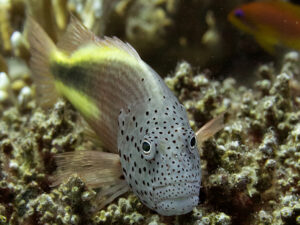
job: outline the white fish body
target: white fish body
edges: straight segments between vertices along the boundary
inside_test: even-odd
[[[178,215],[190,212],[194,207],[198,205],[201,180],[200,159],[195,139],[195,135],[189,125],[185,109],[163,83],[159,82],[162,94],[149,96],[141,102],[137,102],[128,106],[128,109],[122,109],[119,120],[118,148],[122,167],[125,178],[130,187],[145,205],[163,215]],[[147,80],[157,79],[156,74],[152,74]],[[146,148],[150,146],[149,150]]]

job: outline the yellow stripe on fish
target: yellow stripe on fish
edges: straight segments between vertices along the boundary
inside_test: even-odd
[[[95,63],[99,64],[103,63],[104,65],[108,61],[114,61],[125,64],[132,67],[137,67],[138,69],[142,69],[142,65],[138,63],[135,57],[125,51],[114,46],[99,46],[94,43],[90,43],[85,46],[80,48],[75,52],[69,56],[61,51],[57,50],[53,51],[50,56],[50,68],[54,69],[60,65],[63,67],[70,68],[81,65]],[[59,76],[55,76],[55,86],[57,90],[60,94],[64,96],[85,116],[90,119],[99,118],[101,112],[94,99],[88,96],[77,88],[67,85],[60,80],[62,78]]]
[[[69,87],[65,85],[60,81],[55,81],[55,86],[58,92],[60,93],[68,99],[74,106],[76,108],[84,115],[88,118],[91,119],[96,119],[100,117],[100,113],[101,113],[96,104],[95,104],[93,99],[91,99],[83,93],[81,93],[77,90],[75,88]]]
[[[118,48],[115,46],[98,45],[94,43],[89,43],[82,47],[81,47],[75,52],[69,56],[60,51],[55,51],[51,56],[51,62],[55,64],[56,63],[60,63],[67,64],[70,66],[79,64],[82,62],[104,62],[109,60],[123,62],[131,66],[136,67],[140,67],[143,65],[138,62],[135,57],[130,54],[122,49]]]

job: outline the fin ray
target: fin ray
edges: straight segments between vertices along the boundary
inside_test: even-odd
[[[114,200],[121,195],[129,191],[129,187],[125,180],[117,184],[106,188],[105,190],[101,190],[97,196],[96,202],[100,202],[98,210],[99,209],[101,209],[108,204]]]
[[[66,32],[56,46],[60,49],[70,54],[77,49],[82,46],[89,43],[93,43],[101,47],[108,46],[114,47],[127,53],[132,56],[137,60],[142,60],[136,51],[129,43],[125,43],[116,37],[106,37],[100,38],[98,37],[84,26],[74,15],[71,15],[71,23],[69,24]]]
[[[116,154],[96,151],[76,151],[74,152],[68,152],[59,154],[55,156],[56,161],[58,168],[55,174],[50,180],[53,181],[52,186],[57,186],[74,173],[81,177],[85,182],[89,186],[93,188],[102,187],[108,185],[112,185],[121,182],[122,171],[119,156]]]
[[[90,141],[97,147],[103,147],[103,144],[99,138],[99,136],[97,134],[91,127],[88,123],[83,117],[79,117],[78,124],[81,127],[83,127],[83,132],[86,139]]]
[[[197,140],[198,145],[200,145],[209,138],[211,137],[219,131],[224,127],[224,113],[222,113],[222,114],[213,119],[208,122],[197,131],[195,135]]]
[[[57,47],[61,50],[65,51],[70,54],[82,45],[83,45],[92,41],[95,42],[98,38],[90,31],[72,14],[71,15],[71,21],[67,28],[66,32],[65,33],[62,37],[57,44]]]
[[[28,30],[28,39],[30,46],[30,51],[31,55],[30,64],[33,74],[33,79],[35,82],[37,91],[38,99],[39,104],[43,107],[46,108],[54,104],[58,97],[58,93],[54,90],[56,90],[53,77],[50,72],[49,58],[51,53],[56,50],[55,44],[53,42],[43,29],[40,26],[30,15],[27,20]]]

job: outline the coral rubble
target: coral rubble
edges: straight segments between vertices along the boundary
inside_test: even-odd
[[[296,79],[298,65],[295,59],[295,53],[289,53],[285,58],[281,71],[277,76],[272,66],[264,65],[258,69],[258,74],[261,78],[255,83],[256,89],[248,89],[244,87],[237,88],[233,79],[229,77],[222,82],[209,80],[205,74],[193,75],[190,65],[185,62],[179,64],[175,72],[175,76],[166,79],[167,84],[176,93],[188,110],[192,125],[199,127],[202,123],[216,116],[219,110],[226,110],[227,123],[224,129],[214,138],[204,143],[201,154],[203,175],[203,193],[205,197],[203,204],[195,209],[195,213],[201,215],[199,224],[227,224],[231,222],[235,224],[296,224],[299,217],[299,146],[298,139],[300,116],[298,108],[298,93],[299,83]],[[224,213],[229,218],[220,223],[215,222],[216,218],[210,219],[211,215],[208,209]],[[245,217],[250,222],[245,222]]]

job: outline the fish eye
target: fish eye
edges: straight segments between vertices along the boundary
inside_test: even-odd
[[[149,141],[145,140],[142,142],[142,147],[144,154],[149,155],[151,150],[151,145]]]
[[[142,152],[144,158],[149,161],[150,160],[152,160],[155,156],[157,151],[156,150],[156,143],[152,140],[150,139],[149,141],[149,137],[145,137],[145,139],[143,140],[141,144]]]
[[[194,149],[196,145],[196,140],[194,136],[190,139],[190,145],[191,149]]]
[[[242,9],[237,9],[236,11],[235,9],[234,15],[238,18],[242,18],[244,15],[244,13]]]

